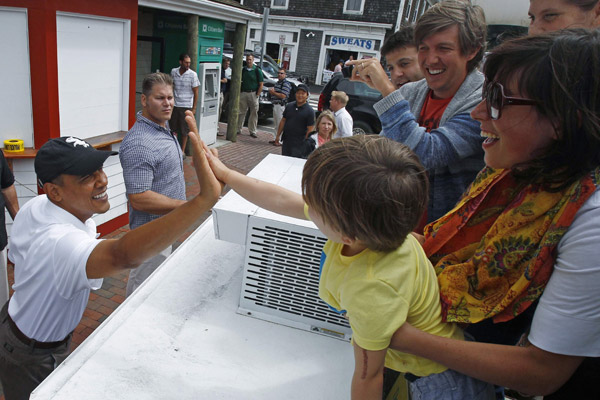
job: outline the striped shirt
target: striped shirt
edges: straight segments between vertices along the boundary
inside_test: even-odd
[[[198,87],[200,83],[196,72],[190,69],[186,70],[182,76],[180,73],[180,67],[172,68],[171,75],[174,82],[174,89],[175,107],[193,108],[193,99],[194,97],[192,88]]]
[[[275,96],[272,96],[272,103],[274,104],[278,104],[285,105],[287,102],[291,89],[291,83],[286,79],[282,79],[284,80],[279,80],[275,83],[274,88],[275,92],[282,93],[286,96],[283,100]]]
[[[119,156],[122,166],[127,195],[141,193],[150,190],[174,199],[186,200],[185,185],[183,170],[182,152],[179,144],[168,128],[164,128],[143,116],[141,112],[138,112],[136,122],[126,135],[119,149]],[[160,215],[151,214],[133,209],[130,203],[129,212],[130,229],[134,229],[144,224],[160,217]]]

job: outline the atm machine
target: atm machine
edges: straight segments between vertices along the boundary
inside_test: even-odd
[[[214,144],[216,141],[218,128],[219,110],[220,84],[220,74],[221,64],[217,62],[214,63],[208,62],[198,64],[198,77],[200,81],[199,97],[196,114],[196,119],[198,126],[198,130],[202,140],[208,145]]]

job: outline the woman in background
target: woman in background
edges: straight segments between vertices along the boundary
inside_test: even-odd
[[[316,148],[331,140],[333,136],[337,131],[337,126],[335,118],[332,112],[328,110],[321,113],[317,119],[316,124],[316,130],[307,135],[315,141],[315,148]]]

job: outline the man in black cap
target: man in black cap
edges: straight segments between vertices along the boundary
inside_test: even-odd
[[[280,139],[281,137],[283,140],[282,155],[300,158],[302,158],[303,148],[303,142],[313,130],[315,122],[315,114],[313,109],[308,103],[309,89],[306,84],[299,84],[295,95],[296,101],[288,104],[283,113],[283,117],[277,128],[277,133],[274,145],[281,146]]]
[[[84,141],[73,137],[52,139],[40,148],[35,158],[35,169],[39,185],[47,193],[31,200],[23,206],[15,218],[10,239],[10,258],[15,265],[14,295],[0,312],[0,381],[7,400],[28,399],[31,392],[61,362],[67,357],[72,333],[80,321],[88,301],[90,290],[100,288],[104,277],[138,265],[175,241],[216,202],[221,191],[221,186],[212,173],[203,152],[193,116],[189,110],[186,118],[191,131],[189,137],[195,155],[194,164],[202,192],[198,196],[164,216],[129,232],[119,239],[100,240],[96,238],[96,226],[91,216],[108,211],[107,178],[102,169],[104,160],[117,152],[99,151]]]

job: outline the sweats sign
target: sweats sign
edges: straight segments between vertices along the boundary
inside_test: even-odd
[[[345,45],[359,47],[369,50],[373,50],[373,44],[374,40],[357,38],[337,36],[332,36],[330,42],[331,46]]]

